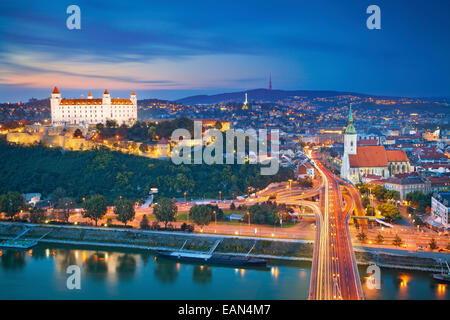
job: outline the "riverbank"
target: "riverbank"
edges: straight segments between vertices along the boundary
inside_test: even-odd
[[[32,229],[21,239],[34,240],[51,231],[44,239],[40,240],[41,243],[73,245],[82,245],[98,247],[125,248],[144,250],[176,250],[184,245],[183,250],[208,252],[217,239],[222,239],[215,252],[220,254],[235,255],[247,255],[274,260],[287,261],[312,261],[314,244],[312,241],[288,239],[262,238],[175,232],[153,231],[129,229],[70,226],[38,225],[17,223],[0,223],[0,239],[11,239],[24,231],[28,226]],[[358,264],[367,265],[375,263],[381,267],[397,269],[429,271],[434,271],[439,259],[449,259],[450,255],[445,253],[425,252],[410,252],[403,250],[355,246],[355,254]]]

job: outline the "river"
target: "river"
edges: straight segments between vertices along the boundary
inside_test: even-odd
[[[150,252],[129,250],[105,249],[97,250],[87,247],[72,247],[41,244],[29,251],[0,251],[0,299],[165,299],[294,299],[298,300],[307,299],[310,279],[311,267],[310,262],[298,263],[278,263],[266,269],[246,269],[175,262],[157,258]],[[431,279],[428,272],[406,272],[389,269],[381,269],[382,286],[380,290],[369,289],[363,283],[366,299],[450,299],[448,285],[440,284]],[[69,276],[66,272],[68,265],[79,265],[81,272],[81,289],[68,290],[66,283]],[[365,267],[360,267],[360,274],[365,273]]]

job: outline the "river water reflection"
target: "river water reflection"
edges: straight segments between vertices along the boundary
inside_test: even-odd
[[[183,263],[156,258],[152,253],[139,251],[121,250],[96,250],[91,248],[39,245],[31,250],[23,252],[1,250],[0,261],[0,299],[307,299],[309,286],[311,267],[310,263],[284,263],[264,269],[246,269]],[[449,299],[449,295],[447,285],[439,284],[430,279],[429,273],[415,272],[404,272],[382,269],[382,290],[368,290],[364,284],[367,299]],[[68,290],[66,286],[67,275],[66,270],[68,266],[75,264],[81,267],[81,290]],[[365,268],[361,268],[359,273],[363,275]]]

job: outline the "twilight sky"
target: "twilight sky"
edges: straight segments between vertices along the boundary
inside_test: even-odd
[[[385,95],[408,96],[450,96],[450,0],[341,0],[289,1],[279,0],[175,1],[138,0],[116,1],[84,0],[65,1],[20,0],[0,2],[0,101],[26,101],[31,97],[44,98],[49,96],[53,86],[57,85],[64,97],[77,97],[90,91],[98,97],[107,87],[112,96],[127,96],[134,89],[139,98],[162,98],[173,99],[196,94],[206,94],[267,87],[269,73],[272,73],[273,87],[277,89],[340,90]],[[366,7],[376,3],[381,9],[381,30],[367,30],[366,25]],[[81,9],[81,30],[66,29],[67,7],[76,3]]]

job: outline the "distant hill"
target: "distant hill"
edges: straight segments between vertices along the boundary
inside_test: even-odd
[[[368,95],[348,92],[328,91],[304,90],[280,90],[258,89],[238,92],[209,95],[199,95],[183,98],[176,101],[176,102],[184,104],[209,104],[233,102],[243,102],[246,92],[248,95],[248,101],[274,102],[291,97],[299,96],[300,97],[328,97],[351,94],[358,96],[366,96]]]
[[[247,93],[249,102],[264,103],[277,103],[278,101],[296,97],[317,98],[331,97],[349,95],[364,98],[370,97],[374,99],[399,99],[403,97],[380,96],[350,92],[315,90],[279,90],[257,89],[252,90],[211,95],[200,95],[192,96],[176,100],[176,102],[186,105],[205,104],[214,104],[236,102],[243,102],[245,98],[245,93]],[[400,102],[395,104],[380,105],[369,102],[363,103],[360,107],[371,109],[388,108],[396,108],[406,112],[420,112],[425,110],[440,113],[450,113],[449,98],[423,98],[427,103],[404,103]]]
[[[168,100],[154,99],[141,99],[143,100],[138,100],[138,105],[150,105],[155,103],[160,104],[169,104],[174,102]]]

